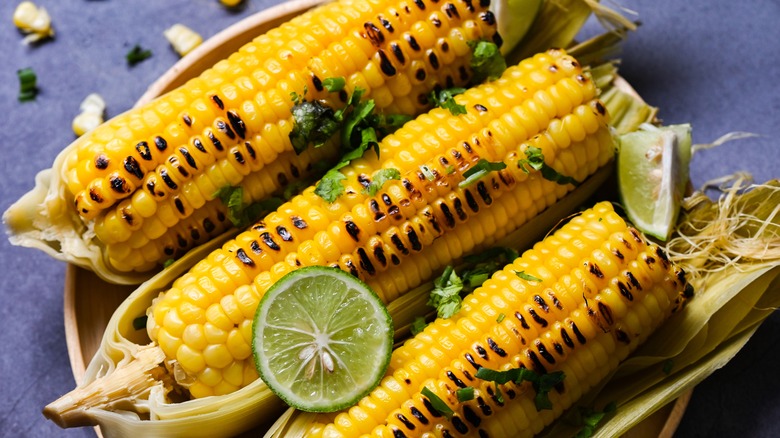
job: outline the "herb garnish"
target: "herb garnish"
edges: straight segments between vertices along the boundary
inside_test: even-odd
[[[450,88],[437,91],[436,90],[430,91],[429,100],[435,107],[440,107],[449,110],[451,114],[456,116],[458,115],[467,113],[466,107],[457,103],[453,97],[466,91],[466,88]]]
[[[426,386],[424,386],[421,391],[421,394],[426,397],[427,397],[434,409],[449,419],[451,419],[454,413],[454,411],[440,398],[432,391]]]
[[[501,76],[507,66],[506,62],[496,44],[485,40],[468,42],[472,49],[472,57],[470,65],[474,73],[471,81],[475,83],[480,83],[486,80],[493,80]]]
[[[515,271],[515,274],[521,279],[529,281],[542,282],[542,279],[536,277],[532,275],[528,274],[524,271]]]
[[[537,410],[552,409],[552,404],[548,396],[549,391],[564,380],[565,374],[561,371],[540,374],[535,371],[522,367],[514,368],[503,371],[494,370],[483,367],[476,372],[476,377],[487,381],[491,381],[497,384],[504,384],[511,381],[517,384],[527,381],[531,383],[536,393],[534,400]]]
[[[244,204],[243,199],[243,189],[240,185],[235,187],[229,186],[225,186],[218,190],[214,197],[220,199],[223,204],[228,208],[227,217],[235,227],[242,228],[254,222],[266,212],[274,210],[280,206],[283,201],[279,198],[274,197],[264,200],[248,204]]]
[[[34,100],[36,97],[38,92],[37,83],[37,77],[32,68],[26,68],[17,70],[17,74],[20,84],[20,91],[17,99],[22,102]]]
[[[139,45],[136,44],[125,56],[127,62],[129,66],[133,66],[147,59],[152,56],[152,50],[144,49]]]
[[[598,411],[591,409],[581,408],[579,412],[580,417],[583,427],[579,430],[575,436],[575,438],[589,438],[593,435],[598,425],[603,419],[606,416],[615,412],[616,410],[616,403],[611,402],[605,406],[602,411]]]
[[[504,162],[491,162],[481,157],[478,162],[463,173],[465,179],[459,183],[459,187],[466,187],[474,183],[489,173],[495,171],[499,171],[507,167]]]
[[[393,168],[387,168],[385,169],[381,169],[374,173],[372,180],[369,185],[365,190],[364,188],[364,193],[374,197],[377,193],[386,182],[392,180],[399,180],[401,177],[400,170]]]
[[[526,173],[531,173],[526,166],[527,166],[535,170],[540,171],[543,178],[561,185],[570,184],[577,186],[581,183],[570,177],[561,174],[545,163],[543,154],[540,148],[531,146],[525,150],[526,158],[518,161],[518,167]]]

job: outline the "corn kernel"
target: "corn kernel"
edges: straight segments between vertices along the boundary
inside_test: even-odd
[[[184,56],[193,50],[203,42],[203,38],[196,32],[184,25],[177,23],[164,31],[164,35],[174,49],[180,56]]]

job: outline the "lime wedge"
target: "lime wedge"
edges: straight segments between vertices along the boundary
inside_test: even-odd
[[[388,366],[393,344],[393,327],[391,318],[380,298],[363,282],[349,274],[336,268],[314,266],[302,268],[285,275],[266,292],[258,306],[254,321],[253,338],[253,353],[258,372],[268,387],[290,406],[309,412],[332,412],[352,405],[378,385]]]
[[[618,164],[618,184],[620,196],[629,219],[641,231],[663,241],[667,240],[675,227],[681,204],[689,178],[689,165],[691,157],[691,126],[686,124],[660,127],[645,124],[637,131],[622,135],[619,142]]]

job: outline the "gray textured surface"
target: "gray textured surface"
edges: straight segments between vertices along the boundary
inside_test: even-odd
[[[53,156],[74,138],[69,125],[82,99],[91,92],[101,92],[107,103],[109,117],[128,109],[150,83],[178,59],[161,35],[164,29],[177,21],[188,25],[206,37],[275,1],[247,0],[245,8],[236,12],[225,11],[216,0],[105,0],[37,0],[49,9],[58,32],[55,40],[33,47],[25,47],[10,20],[17,0],[0,1],[0,49],[4,61],[0,67],[0,107],[4,116],[0,121],[0,151],[0,208],[4,209],[32,186],[34,173],[50,165]],[[780,153],[776,137],[780,131],[780,90],[776,81],[780,80],[780,3],[776,0],[748,0],[740,2],[722,0],[656,1],[623,0],[624,5],[639,12],[643,27],[629,38],[624,50],[622,72],[649,102],[662,108],[661,115],[667,123],[692,122],[696,142],[709,142],[729,131],[749,131],[763,135],[699,154],[693,164],[693,184],[739,170],[751,171],[759,182],[779,175]],[[0,436],[95,436],[90,429],[61,430],[40,415],[41,407],[73,386],[64,338],[62,303],[64,266],[32,250],[11,247],[5,239],[0,239],[0,269],[4,277],[0,291],[0,346]],[[768,320],[747,347],[725,368],[697,388],[679,431],[678,436],[780,436],[780,378],[775,371],[780,340],[780,319],[776,315]],[[16,69],[31,66],[37,73],[41,92],[34,103],[18,103]],[[124,54],[136,43],[152,50],[155,56],[130,69],[125,65]]]

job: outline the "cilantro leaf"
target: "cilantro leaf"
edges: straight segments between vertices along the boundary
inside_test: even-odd
[[[152,56],[152,50],[144,49],[139,45],[135,45],[125,56],[127,62],[129,66],[133,66],[147,59]]]
[[[325,89],[330,92],[338,92],[344,89],[347,80],[343,77],[331,77],[323,80],[322,84]]]
[[[517,276],[522,279],[525,280],[529,281],[542,282],[542,279],[536,277],[532,275],[528,274],[524,271],[514,271]]]
[[[529,167],[534,170],[540,171],[543,178],[561,185],[572,184],[576,186],[580,184],[579,182],[572,178],[561,174],[545,163],[543,154],[540,148],[536,147],[528,147],[525,152],[526,154],[526,158],[518,161],[518,167],[526,173],[530,173],[527,167]]]
[[[223,204],[228,208],[227,217],[235,227],[242,228],[254,222],[265,213],[276,209],[283,202],[278,198],[270,198],[266,200],[248,204],[244,204],[243,199],[243,188],[240,186],[225,186],[218,190],[214,197],[220,199]]]
[[[401,176],[400,171],[394,168],[388,168],[384,169],[381,169],[374,174],[371,182],[364,192],[370,196],[375,196],[377,193],[386,182],[392,180],[400,180]]]
[[[591,409],[581,408],[579,413],[581,422],[584,426],[576,433],[575,438],[589,438],[593,435],[598,425],[606,416],[616,412],[616,403],[611,402],[605,406],[602,411],[598,411]]]
[[[318,101],[309,102],[304,101],[293,105],[292,112],[294,123],[292,129],[289,135],[291,142],[296,153],[299,154],[307,148],[310,143],[315,147],[320,147],[334,135],[338,130],[340,126],[336,119],[333,109],[324,105]]]
[[[476,372],[476,377],[487,381],[491,381],[497,384],[504,384],[511,381],[517,384],[527,381],[531,383],[536,393],[534,400],[537,410],[551,409],[552,405],[549,399],[548,394],[553,388],[564,380],[565,374],[561,371],[540,374],[533,370],[522,367],[514,368],[503,371],[494,370],[483,367]]]
[[[175,261],[175,259],[171,258],[170,259],[166,259],[163,263],[163,268],[166,268],[172,265]]]
[[[454,96],[465,92],[466,88],[450,88],[438,91],[432,90],[429,96],[429,100],[436,106],[449,110],[452,115],[458,115],[467,113],[466,107],[457,103],[454,98]]]
[[[341,182],[341,181],[347,178],[335,168],[328,171],[323,177],[317,185],[314,192],[316,194],[327,202],[331,203],[335,201],[345,190]]]
[[[485,40],[481,40],[476,42],[470,42],[469,44],[472,48],[472,57],[470,65],[474,73],[472,80],[476,84],[489,80],[493,80],[501,76],[507,66],[506,62],[496,44]]]
[[[451,419],[454,413],[454,411],[440,398],[432,391],[427,387],[425,385],[421,391],[421,394],[427,398],[430,402],[434,409],[449,419]]]
[[[458,312],[461,307],[461,300],[460,293],[463,289],[463,282],[457,274],[452,266],[448,266],[444,271],[440,277],[436,279],[427,304],[437,309],[437,316],[441,318],[449,318]]]
[[[364,142],[362,133],[365,129],[358,129],[359,125],[363,123],[367,125],[369,115],[371,115],[375,107],[375,102],[372,100],[356,103],[353,108],[348,114],[344,120],[344,126],[342,130],[342,148],[351,149],[358,147]]]
[[[420,316],[419,316],[415,318],[410,327],[410,331],[412,335],[413,336],[414,336],[423,331],[427,324],[424,318]]]
[[[33,70],[34,69],[28,67],[23,69],[17,70],[17,74],[20,85],[20,91],[18,97],[19,102],[31,101],[35,99],[38,93],[37,82],[37,76]]]
[[[483,158],[481,158],[478,162],[463,173],[465,179],[459,183],[459,187],[466,187],[472,184],[491,172],[501,170],[506,168],[506,164],[502,162],[491,162]]]

